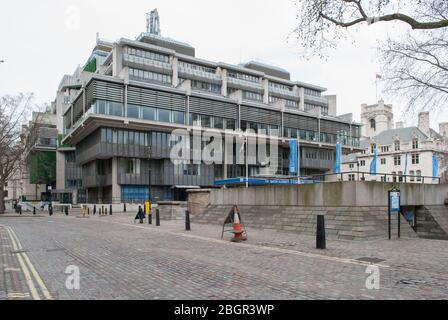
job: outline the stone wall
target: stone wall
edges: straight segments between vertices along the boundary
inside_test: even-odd
[[[317,215],[324,215],[326,222],[326,231],[328,239],[353,240],[359,240],[384,239],[388,238],[388,220],[387,207],[308,207],[286,206],[244,206],[239,206],[240,213],[245,227],[249,229],[253,228],[258,229],[267,229],[300,234],[316,235]],[[191,221],[198,223],[222,225],[232,206],[227,206],[213,205],[202,213],[193,217]],[[401,218],[401,233],[402,237],[418,237],[404,218]],[[398,232],[398,218],[397,214],[392,214],[392,236],[396,239]]]
[[[336,182],[332,183],[327,183],[292,186],[259,186],[246,188],[219,189],[210,191],[210,205],[235,205],[286,206],[359,206],[363,207],[374,206],[388,206],[388,192],[392,187],[396,187],[400,189],[402,194],[402,205],[416,206],[421,205],[439,205],[443,204],[447,196],[448,190],[448,185],[445,184],[439,185],[386,183],[374,182]]]
[[[317,215],[325,215],[327,235],[331,238],[350,240],[368,240],[388,237],[388,190],[395,186],[402,191],[402,206],[443,206],[447,195],[448,185],[432,185],[398,184],[371,182],[336,182],[319,184],[294,186],[264,186],[245,188],[202,190],[189,193],[189,208],[193,214],[192,221],[197,223],[222,224],[233,205],[238,205],[245,223],[248,228],[268,229],[314,235],[316,231]],[[402,237],[416,237],[417,235],[406,220],[401,217]],[[398,217],[395,213],[392,217],[392,225],[393,237],[397,235]],[[438,214],[448,219],[448,211],[441,213],[439,209]]]
[[[212,190],[210,189],[192,189],[194,190],[189,190],[187,191],[188,195],[188,209],[192,215],[195,215],[203,213],[205,209],[209,206],[210,202],[210,194]]]
[[[187,203],[185,202],[167,201],[160,201],[162,202],[158,202],[158,204],[157,208],[159,211],[161,220],[183,220],[185,217],[185,213],[187,209]]]

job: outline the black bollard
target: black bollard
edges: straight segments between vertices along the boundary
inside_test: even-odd
[[[23,206],[19,205],[19,214],[22,215],[22,207]]]
[[[321,215],[318,215],[317,220],[317,230],[316,245],[317,249],[326,249],[326,240],[325,221],[325,216]]]
[[[93,211],[93,215],[97,214],[96,213],[96,205],[94,205]]]
[[[159,209],[156,209],[156,226],[160,226],[160,214]]]
[[[68,216],[69,214],[68,206],[65,206],[65,215]]]
[[[127,208],[126,207],[126,203],[124,203],[124,211],[125,213]]]
[[[52,216],[53,214],[53,206],[51,205],[49,205],[49,216]]]
[[[152,225],[152,218],[151,209],[148,215],[148,224]]]
[[[185,222],[186,226],[186,231],[191,231],[190,217],[190,213],[187,209],[186,214]]]
[[[36,209],[37,208],[33,207],[33,215],[36,215]]]
[[[112,216],[113,214],[112,205],[110,205],[110,210],[109,215]]]
[[[101,210],[101,214],[99,215],[104,215],[104,206],[102,206]]]

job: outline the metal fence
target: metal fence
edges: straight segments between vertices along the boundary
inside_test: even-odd
[[[310,180],[316,182],[333,182],[356,181],[369,181],[386,182],[401,183],[424,184],[442,184],[442,178],[438,177],[423,176],[413,175],[402,175],[394,174],[378,173],[374,175],[369,172],[353,171],[336,173],[322,174],[318,174],[299,178],[302,180]]]

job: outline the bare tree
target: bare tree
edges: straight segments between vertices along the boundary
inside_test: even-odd
[[[412,29],[397,39],[389,38],[380,43],[379,50],[383,68],[383,79],[386,83],[387,91],[392,94],[399,94],[407,99],[408,111],[419,111],[423,109],[435,109],[440,108],[446,104],[448,97],[447,57],[448,53],[448,1],[444,0],[297,0],[299,13],[297,17],[298,23],[295,33],[306,56],[318,55],[322,57],[328,56],[328,50],[336,48],[341,39],[347,38],[348,29],[359,28],[364,25],[395,21],[408,26]]]
[[[0,214],[4,213],[5,209],[4,200],[4,191],[6,182],[10,179],[13,174],[17,172],[22,164],[23,156],[30,146],[32,142],[31,138],[33,134],[23,135],[23,127],[30,115],[32,111],[35,107],[33,103],[33,94],[20,94],[15,96],[8,95],[0,97]],[[33,127],[28,128],[28,133],[37,129]]]
[[[433,32],[429,32],[422,35],[416,36],[410,33],[406,35],[399,40],[389,39],[381,44],[380,51],[384,80],[388,83],[386,91],[392,94],[399,92],[407,101],[407,113],[413,115],[417,112],[423,110],[433,110],[447,105],[448,101],[448,29],[444,29]]]

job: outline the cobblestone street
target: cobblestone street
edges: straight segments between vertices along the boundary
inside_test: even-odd
[[[220,240],[221,226],[193,224],[191,233],[184,231],[183,221],[162,221],[162,226],[134,224],[132,214],[117,214],[105,217],[92,216],[85,219],[58,214],[54,216],[20,217],[10,215],[0,217],[0,299],[213,299],[439,299],[448,299],[448,252],[445,241],[406,239],[389,241],[383,240],[363,242],[343,241],[330,241],[326,251],[314,250],[315,238],[306,236],[249,229],[249,241],[242,244],[231,243],[227,238]],[[380,268],[381,286],[379,290],[366,289],[367,268],[373,261]],[[80,271],[80,290],[67,290],[66,281],[69,274],[64,273],[68,266],[78,266]]]

